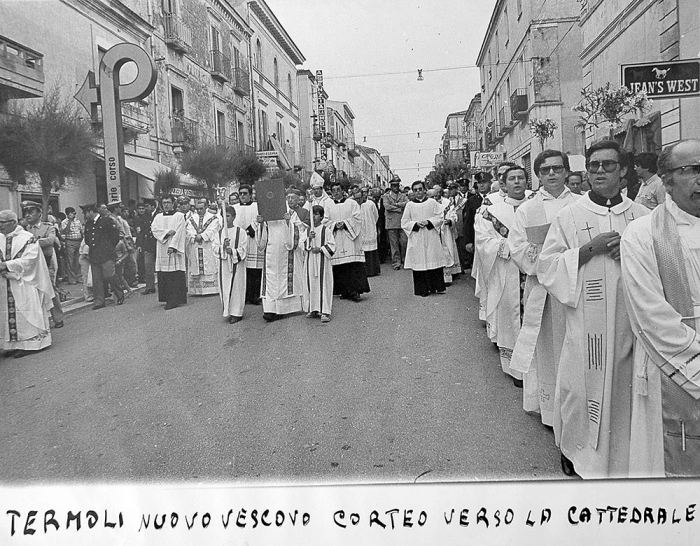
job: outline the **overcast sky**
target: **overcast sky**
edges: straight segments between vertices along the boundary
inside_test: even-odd
[[[407,0],[265,0],[307,59],[302,67],[312,71],[323,70],[325,88],[331,100],[347,101],[354,113],[356,141],[375,148],[385,155],[389,155],[391,168],[406,182],[424,178],[432,168],[448,114],[466,109],[472,97],[480,91],[479,72],[476,68],[450,69],[457,67],[474,66],[495,1],[459,0],[424,1]],[[423,69],[424,81],[417,81],[417,69]],[[409,73],[377,76],[371,74],[408,72]],[[446,68],[451,70],[431,71]]]

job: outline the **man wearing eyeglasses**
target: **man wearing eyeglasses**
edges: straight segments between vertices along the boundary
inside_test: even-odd
[[[630,475],[634,477],[663,476],[700,476],[700,342],[700,210],[700,140],[685,140],[666,147],[658,157],[658,170],[666,190],[665,200],[649,215],[632,223],[621,240],[622,276],[629,316],[636,339],[634,370],[630,456]]]
[[[554,422],[554,397],[557,371],[564,335],[564,306],[548,294],[537,278],[537,266],[541,249],[551,224],[559,211],[577,198],[565,184],[570,170],[568,155],[560,151],[549,149],[539,154],[534,161],[534,169],[542,184],[534,196],[517,209],[508,241],[513,261],[527,277],[524,290],[525,305],[522,328],[514,348],[511,367],[523,373],[523,407],[525,411],[539,413],[543,424],[552,427]]]
[[[620,283],[620,235],[633,220],[649,213],[647,208],[621,195],[622,180],[627,171],[627,157],[614,140],[602,140],[594,143],[586,152],[586,164],[592,190],[558,212],[544,242],[537,267],[538,279],[545,289],[565,307],[565,334],[557,378],[554,409],[554,430],[562,455],[562,468],[566,474],[576,473],[585,478],[623,477],[628,476],[633,335],[624,305]]]

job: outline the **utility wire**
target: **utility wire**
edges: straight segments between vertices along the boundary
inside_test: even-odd
[[[363,138],[380,138],[396,136],[403,136],[419,134],[445,133],[445,130],[434,130],[432,131],[415,131],[408,133],[389,134],[371,135],[363,135]],[[364,143],[358,143],[362,145]]]
[[[389,72],[383,72],[360,74],[354,74],[334,76],[324,76],[324,80],[346,79],[383,76],[398,75],[417,74],[417,68],[416,70]],[[501,66],[502,62],[496,63],[485,63],[481,65],[467,65],[451,67],[446,67],[430,69],[420,69],[422,73],[447,71],[479,68],[493,66]],[[515,63],[519,63],[532,62],[532,58],[515,61]]]

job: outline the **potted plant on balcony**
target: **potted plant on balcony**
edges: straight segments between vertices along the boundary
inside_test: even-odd
[[[580,119],[585,129],[598,128],[605,123],[609,123],[611,137],[616,127],[621,124],[625,116],[632,113],[637,113],[641,116],[650,110],[653,101],[647,97],[645,92],[634,92],[625,86],[615,88],[608,82],[605,86],[594,89],[583,89],[581,93],[582,99],[572,110],[581,114]]]
[[[529,125],[531,134],[537,138],[543,151],[546,141],[554,136],[554,131],[558,128],[558,124],[553,120],[549,118],[539,119],[535,118],[530,121]]]

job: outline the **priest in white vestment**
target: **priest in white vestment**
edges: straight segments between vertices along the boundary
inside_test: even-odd
[[[218,261],[218,289],[223,309],[223,315],[232,324],[242,320],[245,302],[246,286],[246,272],[245,261],[248,245],[248,238],[246,232],[241,228],[235,225],[235,209],[231,206],[225,206],[226,224],[218,232],[213,242],[213,251]]]
[[[428,197],[433,199],[441,206],[443,221],[439,233],[445,256],[445,265],[443,269],[443,274],[446,285],[452,284],[453,279],[453,275],[458,274],[462,271],[456,244],[457,230],[457,209],[453,203],[448,198],[443,197],[441,188],[439,185],[427,191]]]
[[[445,255],[439,233],[443,222],[442,207],[433,199],[427,199],[425,185],[422,181],[417,181],[412,184],[413,199],[406,204],[401,221],[401,227],[407,235],[408,241],[404,268],[413,270],[414,294],[418,296],[425,297],[432,293],[443,294],[446,289],[443,270],[445,263]]]
[[[475,220],[475,243],[481,259],[481,274],[487,286],[486,293],[486,315],[487,333],[499,351],[500,361],[503,372],[512,377],[515,387],[522,387],[522,373],[512,369],[510,365],[512,354],[521,326],[521,274],[511,255],[508,241],[518,207],[526,201],[527,172],[520,166],[511,166],[504,173],[508,195],[502,202],[488,206]]]
[[[50,329],[49,315],[54,295],[50,274],[42,250],[31,234],[18,225],[18,216],[13,210],[0,211],[0,305],[2,309],[2,348],[8,351],[15,351],[14,356],[19,357],[25,356],[50,346],[52,341]]]
[[[620,236],[631,221],[649,213],[648,209],[621,195],[622,178],[626,172],[626,154],[621,153],[619,145],[610,139],[595,142],[587,151],[586,160],[592,190],[558,212],[545,240],[537,268],[539,281],[553,297],[565,306],[566,330],[558,371],[555,395],[554,434],[562,454],[562,469],[567,474],[577,473],[584,478],[626,477],[628,473],[633,336],[623,299],[619,255]]]
[[[481,261],[476,244],[474,244],[474,258],[471,275],[475,280],[475,295],[479,300],[479,316],[480,320],[486,321],[486,307],[488,296],[488,280],[482,275]],[[498,187],[495,191],[487,193],[484,197],[480,206],[475,215],[475,226],[476,220],[487,207],[502,202],[507,195],[505,183],[503,176],[506,170],[515,164],[511,162],[503,162],[498,166],[496,178],[492,183]],[[489,334],[493,342],[493,335],[495,331]]]
[[[258,247],[263,253],[264,264],[261,289],[263,310],[263,318],[269,322],[275,321],[283,316],[303,310],[304,282],[303,283],[304,255],[303,245],[307,235],[306,227],[296,214],[288,208],[283,220],[264,221],[261,215],[256,218],[257,224],[256,236]]]
[[[188,263],[188,294],[193,295],[201,295],[216,294],[218,290],[217,274],[218,270],[218,260],[213,250],[213,243],[218,237],[220,226],[218,217],[207,209],[207,202],[204,198],[196,202],[195,211],[186,222],[186,235]]]
[[[665,201],[648,216],[632,222],[623,235],[621,243],[622,275],[630,321],[636,337],[634,360],[634,381],[630,451],[630,477],[700,477],[700,178],[700,140],[685,140],[665,148],[659,157],[659,170],[666,189]]]
[[[252,201],[252,187],[243,183],[239,188],[239,203],[234,205],[236,213],[235,224],[246,232],[248,242],[245,266],[247,270],[246,275],[246,303],[259,305],[261,297],[261,283],[263,264],[263,251],[258,248],[258,242],[256,236],[258,226],[257,219],[259,214],[257,203]]]
[[[512,258],[526,278],[523,297],[525,304],[521,329],[513,351],[511,368],[523,373],[523,407],[525,411],[539,413],[543,424],[553,426],[555,389],[558,365],[565,332],[564,328],[565,320],[563,305],[548,294],[537,278],[537,265],[541,248],[551,224],[559,210],[574,201],[575,197],[566,185],[566,180],[569,170],[568,156],[561,151],[548,149],[539,154],[534,162],[534,170],[538,175],[541,185],[536,194],[517,209],[508,240]]]
[[[320,315],[322,322],[329,322],[331,318],[334,280],[331,259],[335,252],[336,246],[331,227],[322,224],[325,213],[322,206],[314,205],[312,209],[312,228],[308,232],[308,239],[303,243],[306,253],[304,272],[304,279],[306,286],[306,294],[304,300],[304,308],[307,318],[313,318]]]
[[[376,205],[359,186],[355,185],[350,189],[353,193],[353,198],[360,206],[362,218],[361,232],[362,248],[365,259],[365,269],[367,277],[377,276],[381,274],[380,262],[378,248],[377,225],[379,217],[379,212]]]
[[[151,231],[156,241],[156,258],[155,269],[158,281],[158,301],[166,303],[165,309],[169,310],[187,303],[187,287],[185,254],[186,246],[186,222],[184,213],[175,211],[175,199],[171,196],[165,196],[161,202],[163,212],[156,215],[151,224]]]
[[[344,299],[349,299],[356,302],[361,301],[360,294],[370,292],[370,288],[367,278],[361,233],[362,227],[362,214],[359,203],[353,199],[343,199],[341,184],[337,182],[332,185],[333,198],[337,200],[326,212],[325,222],[332,230],[336,245],[336,251],[331,259],[333,267],[334,283],[334,293]]]

